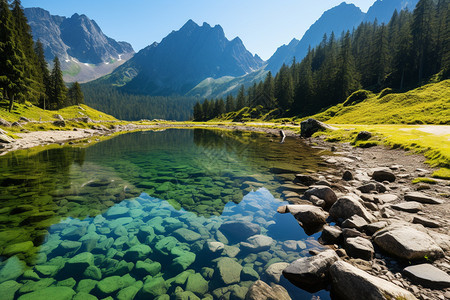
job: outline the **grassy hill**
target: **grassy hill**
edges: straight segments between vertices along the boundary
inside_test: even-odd
[[[332,124],[442,124],[450,125],[450,79],[436,83],[432,83],[404,93],[391,93],[390,89],[383,90],[380,94],[375,94],[365,91],[358,91],[351,95],[345,102],[332,107],[322,112],[311,117]]]

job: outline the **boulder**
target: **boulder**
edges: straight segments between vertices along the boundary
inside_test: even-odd
[[[126,261],[130,261],[143,260],[148,257],[148,256],[152,251],[149,245],[139,244],[134,246],[133,246],[125,252],[124,257],[123,257]]]
[[[0,143],[10,143],[14,142],[14,139],[5,134],[0,133]]]
[[[334,226],[324,226],[322,232],[320,239],[323,244],[327,245],[338,244],[341,239],[342,235],[342,230]]]
[[[375,233],[373,237],[374,242],[382,249],[386,252],[399,258],[412,261],[413,260],[418,260],[423,259],[426,257],[431,259],[443,256],[443,251],[429,235],[421,231],[419,231],[409,226],[401,224],[393,224]]]
[[[399,198],[397,195],[393,194],[377,194],[379,195],[374,195],[374,199],[376,203],[380,203],[380,204],[393,202],[399,200]]]
[[[1,118],[0,119],[0,126],[6,127],[10,127],[12,126],[11,123]]]
[[[10,280],[14,280],[16,279],[23,274],[26,268],[26,264],[22,261],[16,256],[13,256],[6,261],[0,270],[0,283]]]
[[[191,230],[185,228],[182,228],[175,230],[173,233],[178,240],[189,243],[195,242],[201,238],[201,235]]]
[[[396,180],[396,176],[395,175],[389,168],[385,167],[380,167],[382,168],[376,168],[372,170],[372,178],[377,181],[380,182],[386,181],[393,182]]]
[[[444,200],[439,199],[432,197],[429,196],[419,192],[412,192],[404,195],[404,199],[407,201],[414,201],[427,204],[443,204],[444,202]]]
[[[359,140],[364,141],[369,140],[372,136],[372,134],[370,132],[366,131],[362,131],[358,132],[358,133],[356,137],[356,140]]]
[[[370,261],[373,257],[374,252],[374,248],[371,242],[368,240],[364,238],[360,237],[353,237],[355,238],[350,238],[346,239],[345,246],[346,251],[348,255],[355,258],[359,258]]]
[[[319,131],[330,130],[334,130],[334,127],[331,126],[314,119],[310,118],[308,120],[302,121],[300,125],[301,129],[301,137],[307,138],[310,137],[315,133]]]
[[[365,219],[368,223],[376,222],[376,218],[370,213],[366,209],[358,200],[351,196],[347,195],[338,199],[336,203],[330,208],[329,212],[330,216],[336,220],[342,219],[343,220],[347,219],[353,216],[353,215],[357,215]]]
[[[156,276],[161,270],[162,266],[159,262],[154,262],[150,263],[145,261],[137,261],[135,267],[134,272],[135,272],[142,277],[144,277],[148,275],[152,276]]]
[[[331,266],[330,271],[332,279],[332,288],[333,292],[343,299],[364,299],[368,300],[389,299],[418,300],[408,291],[380,278],[371,275],[343,261],[338,261]]]
[[[412,223],[416,224],[420,224],[426,227],[433,228],[438,228],[441,226],[439,222],[432,220],[419,216],[414,216]]]
[[[151,278],[153,277],[148,277],[145,281],[141,291],[143,298],[148,299],[153,299],[159,296],[166,294],[166,293],[168,289],[167,285],[164,279],[161,277]]]
[[[299,174],[297,174],[296,173],[294,182],[302,184],[306,186],[310,186],[316,184],[319,180],[319,179],[313,176],[309,175]]]
[[[8,281],[6,281],[0,284],[0,295],[2,295],[2,299],[5,300],[11,300],[15,299],[15,295],[17,291],[22,285],[22,284],[12,280]]]
[[[369,192],[374,191],[376,190],[376,186],[375,183],[369,183],[365,184],[361,186],[357,187],[357,189],[363,193],[371,193]]]
[[[331,250],[327,250],[314,256],[301,258],[295,261],[283,270],[283,276],[289,280],[292,283],[309,292],[316,292],[324,288],[327,282],[329,275],[329,267],[339,259],[339,258],[335,251]]]
[[[258,273],[253,268],[249,267],[243,267],[242,271],[241,272],[241,281],[255,281],[260,279],[260,277]]]
[[[225,247],[224,243],[212,241],[208,241],[205,246],[204,249],[207,254],[214,255],[219,255],[224,251]]]
[[[18,298],[21,300],[46,300],[50,299],[67,300],[71,300],[76,293],[75,292],[75,291],[68,287],[64,287],[60,286],[58,287],[49,287],[29,293],[23,295]]]
[[[342,179],[346,181],[350,181],[354,179],[352,172],[348,171],[347,169],[343,174]]]
[[[325,224],[328,216],[328,213],[321,208],[313,205],[288,205],[288,210],[297,220],[303,226],[308,226],[320,224]]]
[[[53,125],[60,127],[64,127],[66,126],[66,122],[63,120],[57,120],[53,122]]]
[[[418,265],[415,265],[407,267],[402,271],[412,280],[413,283],[422,285],[422,286],[434,289],[444,289],[450,287],[450,275],[443,271],[430,264],[422,264]]]
[[[226,221],[219,227],[219,231],[223,233],[228,239],[233,240],[238,240],[242,241],[245,240],[251,236],[255,235],[260,234],[261,230],[258,225],[243,221]]]
[[[363,218],[357,215],[353,215],[353,216],[343,221],[341,226],[344,228],[354,228],[359,230],[360,229],[368,224],[366,220]]]
[[[190,291],[196,294],[202,295],[207,293],[209,288],[208,283],[209,282],[205,280],[202,275],[198,273],[193,273],[195,274],[190,274],[187,280],[185,288],[186,291]]]
[[[259,280],[252,284],[252,285],[249,289],[245,297],[245,300],[291,300],[290,296],[285,288],[279,285],[274,284],[271,286],[260,280]]]
[[[283,270],[289,266],[291,264],[287,263],[281,262],[280,263],[276,263],[272,264],[266,269],[266,273],[269,278],[274,282],[279,283],[280,281]]]
[[[331,206],[337,201],[337,197],[335,193],[330,187],[322,185],[315,186],[308,190],[304,193],[304,196],[309,199],[311,196],[315,196],[325,201],[327,207]]]
[[[405,202],[391,205],[391,208],[398,210],[407,212],[411,213],[415,213],[423,210],[423,205],[418,202],[412,201],[410,202]]]
[[[259,252],[264,251],[270,249],[270,248],[273,243],[273,239],[270,237],[262,235],[256,235],[249,238],[248,238],[246,242],[241,242],[240,245],[242,249],[251,252]]]
[[[223,257],[218,260],[216,270],[214,273],[215,275],[217,274],[219,280],[227,285],[240,282],[240,276],[242,269],[242,265],[237,262],[233,259],[227,257]]]
[[[372,235],[379,230],[380,230],[388,226],[387,222],[383,221],[379,221],[381,222],[377,222],[369,224],[364,227],[365,232],[369,235]]]

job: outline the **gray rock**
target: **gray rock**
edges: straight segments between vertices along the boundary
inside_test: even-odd
[[[353,215],[357,215],[363,218],[368,222],[373,223],[371,222],[376,222],[376,218],[372,214],[368,212],[360,202],[351,196],[345,196],[338,199],[338,201],[329,209],[330,216],[336,220],[342,219],[343,220],[347,219],[353,216]]]
[[[0,119],[0,126],[9,127],[11,127],[11,123],[1,118]]]
[[[218,260],[216,269],[217,270],[213,273],[218,276],[218,279],[222,282],[227,285],[240,282],[240,275],[242,270],[242,266],[233,259],[227,257],[223,257]]]
[[[368,240],[364,238],[360,237],[356,237],[354,238],[350,238],[346,239],[346,251],[348,255],[355,258],[359,258],[370,261],[373,258],[374,250],[372,243]]]
[[[256,235],[247,239],[246,242],[241,242],[240,245],[242,249],[251,252],[259,252],[264,251],[270,249],[270,248],[273,243],[273,239],[267,236],[261,235]]]
[[[404,194],[404,199],[407,201],[414,201],[427,204],[443,204],[444,202],[444,200],[443,200],[428,196],[422,193],[418,192],[412,192],[405,195]]]
[[[223,233],[227,238],[233,240],[233,239],[242,241],[247,239],[249,237],[255,235],[260,234],[261,230],[258,225],[243,221],[226,221],[219,227],[219,231]]]
[[[387,222],[383,221],[379,221],[381,222],[377,222],[369,224],[364,227],[365,232],[370,235],[372,235],[379,230],[380,230],[388,226]]]
[[[393,202],[399,200],[399,198],[397,195],[391,194],[377,194],[379,195],[374,195],[375,202],[380,204]]]
[[[204,249],[208,254],[215,254],[220,255],[224,250],[225,249],[225,245],[223,243],[219,242],[212,241],[208,241],[206,244],[206,248],[205,246]]]
[[[386,181],[393,182],[396,180],[396,176],[395,175],[389,168],[382,167],[380,168],[376,168],[372,170],[372,178],[377,181],[380,182]]]
[[[423,210],[423,205],[418,202],[410,201],[412,202],[405,202],[391,205],[391,208],[411,213],[415,213]]]
[[[366,131],[362,131],[358,132],[358,133],[356,137],[356,140],[360,140],[365,141],[371,138],[372,136],[372,134],[370,132]]]
[[[305,192],[304,196],[309,199],[311,196],[315,196],[325,201],[326,205],[326,206],[330,207],[331,206],[337,201],[337,197],[335,193],[330,187],[322,185],[323,186],[317,185],[319,186],[314,186],[310,189]]]
[[[432,220],[419,216],[414,216],[412,223],[416,224],[420,224],[426,227],[433,228],[438,228],[442,225],[439,224],[439,222]]]
[[[314,225],[319,224],[325,224],[328,216],[328,213],[321,208],[313,205],[288,205],[288,209],[291,214],[297,219],[302,226]]]
[[[344,239],[345,240],[349,238],[351,238],[363,236],[363,234],[359,231],[357,229],[351,228],[343,228],[342,231],[342,235]]]
[[[16,279],[23,274],[26,268],[26,264],[22,261],[16,256],[13,256],[8,259],[0,271],[0,283],[10,280],[14,280]]]
[[[319,179],[313,176],[309,175],[300,174],[296,174],[295,177],[296,177],[294,181],[295,183],[299,183],[305,185],[305,186],[309,186],[314,185],[317,181],[318,183]]]
[[[265,271],[267,275],[273,282],[278,283],[280,282],[281,277],[283,270],[289,266],[290,265],[289,263],[281,262],[279,263],[275,263],[270,265]]]
[[[10,143],[14,142],[14,139],[5,134],[0,133],[0,143]]]
[[[412,281],[414,283],[422,285],[422,286],[437,289],[447,288],[450,287],[450,275],[443,271],[430,264],[421,264],[419,265],[415,265],[407,267],[403,271]]]
[[[260,280],[259,280],[252,284],[252,285],[249,289],[245,297],[245,300],[291,300],[290,296],[285,288],[279,285],[274,285],[270,286]]]
[[[315,292],[324,288],[328,278],[328,271],[330,266],[339,259],[335,251],[331,250],[327,250],[311,257],[304,257],[297,260],[292,263],[286,268],[282,272],[285,278],[286,278],[292,283],[309,292]]]
[[[370,183],[357,187],[358,191],[359,190],[363,193],[371,193],[369,192],[374,191],[376,190],[376,186],[375,183]]]
[[[350,181],[354,179],[352,172],[348,171],[347,169],[343,174],[342,179],[346,181]]]
[[[66,126],[66,122],[63,120],[57,120],[53,122],[53,125],[60,127],[64,127]]]
[[[338,261],[331,266],[330,271],[332,282],[333,291],[343,299],[364,299],[368,300],[391,299],[418,300],[409,292],[387,281],[371,275],[343,261]]]
[[[322,232],[320,239],[325,245],[330,245],[339,243],[340,240],[342,236],[342,230],[334,226],[324,226]]]
[[[289,251],[294,251],[306,249],[307,246],[306,246],[305,242],[301,241],[291,240],[286,240],[283,244],[282,246],[284,250]]]
[[[376,244],[382,249],[388,253],[397,257],[407,260],[415,260],[422,259],[425,257],[434,258],[443,256],[443,251],[429,235],[425,233],[408,226],[400,224],[393,224],[375,233],[373,237]]]
[[[313,195],[311,195],[309,199],[309,200],[313,205],[323,208],[325,208],[326,204],[327,203],[323,200]]]
[[[307,138],[312,136],[315,133],[319,131],[329,130],[333,130],[335,129],[331,126],[314,119],[311,118],[301,122],[300,126],[301,128],[301,137]]]
[[[368,224],[366,220],[363,218],[357,215],[353,215],[353,216],[343,221],[341,226],[344,228],[354,228],[359,230],[360,229]]]

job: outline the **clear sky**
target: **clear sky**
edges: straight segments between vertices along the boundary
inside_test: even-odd
[[[301,38],[305,32],[321,15],[325,11],[339,4],[344,0],[195,0],[52,0],[22,0],[23,7],[40,7],[48,10],[51,14],[69,17],[75,13],[84,14],[96,21],[106,35],[119,41],[125,41],[131,43],[136,52],[154,42],[158,42],[172,31],[180,28],[190,18],[200,25],[205,21],[213,26],[217,24],[222,26],[228,39],[232,39],[238,36],[242,39],[247,49],[254,54],[257,54],[266,60],[272,55],[279,46],[289,43],[292,38]],[[365,12],[376,0],[346,0],[347,3],[352,3],[359,7]]]

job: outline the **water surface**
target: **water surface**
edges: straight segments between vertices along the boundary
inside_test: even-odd
[[[318,151],[302,145],[298,140],[289,138],[281,145],[277,138],[255,133],[195,129],[197,130],[169,130],[161,132],[142,132],[122,135],[87,148],[65,147],[38,152],[26,151],[14,152],[0,158],[0,253],[4,262],[0,274],[0,293],[8,291],[10,299],[29,296],[35,298],[38,292],[45,297],[47,293],[60,298],[76,295],[82,299],[89,299],[87,295],[102,299],[110,296],[114,299],[191,299],[204,298],[242,299],[250,285],[256,280],[273,281],[264,271],[273,263],[290,262],[307,255],[311,248],[320,247],[316,241],[317,236],[308,237],[291,215],[276,214],[276,208],[284,203],[280,199],[284,182],[294,179],[294,173],[319,171],[321,162]],[[311,299],[312,295],[294,287],[283,278],[280,283],[288,289],[293,299]],[[327,292],[316,293],[323,299],[329,299]]]

